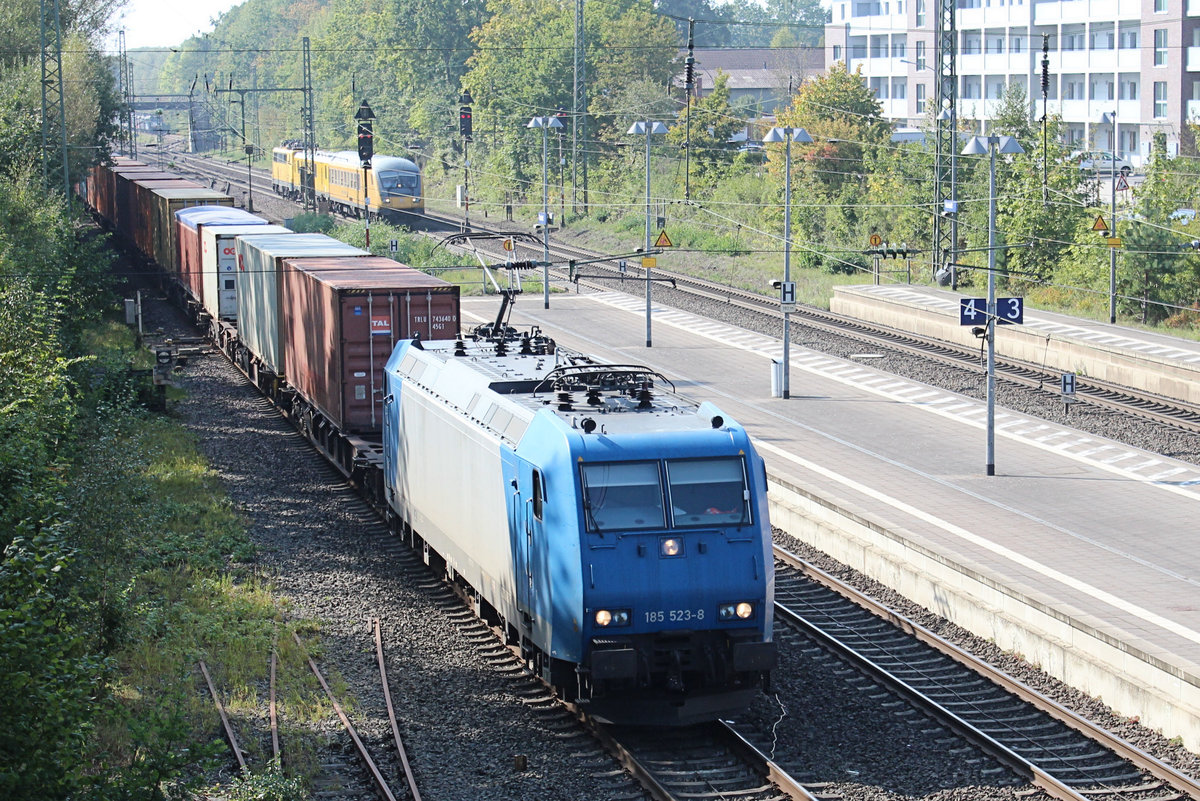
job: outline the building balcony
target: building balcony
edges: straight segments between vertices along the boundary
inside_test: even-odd
[[[1082,7],[1081,12],[1085,16],[1077,19],[1114,19],[1118,17],[1119,11],[1119,4],[1118,0],[1087,0],[1087,2],[1070,3],[1069,5]]]
[[[1058,68],[1060,73],[1085,73],[1090,71],[1089,66],[1089,53],[1085,50],[1077,50],[1075,51],[1064,51],[1059,53],[1059,63]]]
[[[1063,119],[1068,122],[1090,122],[1094,120],[1089,114],[1088,101],[1084,100],[1065,100],[1060,103],[1061,114]]]
[[[1142,68],[1142,55],[1140,49],[1131,48],[1117,49],[1117,63],[1119,72],[1140,72]]]
[[[1186,116],[1189,121],[1200,121],[1200,100],[1187,100],[1185,106],[1185,110]]]
[[[888,119],[906,119],[908,116],[908,103],[906,99],[888,99],[880,102],[883,116]]]

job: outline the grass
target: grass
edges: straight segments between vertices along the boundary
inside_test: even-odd
[[[256,553],[244,520],[224,492],[219,478],[198,450],[196,438],[172,417],[131,409],[110,411],[81,443],[71,487],[79,496],[86,524],[80,526],[78,547],[101,582],[101,618],[109,622],[114,670],[109,703],[92,743],[97,763],[133,775],[143,765],[167,775],[194,774],[210,755],[225,761],[229,748],[213,737],[218,728],[217,712],[195,663],[203,658],[260,771],[265,769],[271,755],[258,753],[260,738],[251,732],[264,726],[271,649],[278,643],[280,716],[290,728],[286,775],[306,780],[320,770],[314,758],[321,740],[315,724],[334,715],[291,635],[296,630],[309,639],[308,650],[318,653],[319,623],[292,619],[288,605],[255,570]],[[98,365],[138,364],[147,358],[123,326],[108,322],[88,334],[87,341]],[[345,698],[346,685],[335,677],[336,686]]]

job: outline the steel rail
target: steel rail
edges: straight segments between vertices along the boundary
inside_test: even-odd
[[[269,712],[273,759],[276,764],[281,766],[281,757],[278,724],[278,714],[276,698],[277,653],[273,647],[271,658],[270,669],[269,704]]]
[[[804,575],[852,601],[906,633],[1003,688],[1022,700],[1130,762],[1178,791],[1200,800],[1200,781],[1182,773],[1112,733],[1096,725],[938,635],[780,547],[774,546],[775,556]],[[1071,796],[1059,796],[1076,798],[1075,790]]]
[[[818,801],[817,797],[805,788],[788,773],[728,723],[722,720],[717,722],[739,755],[747,761],[759,764],[767,780],[771,782],[793,801]]]
[[[226,737],[237,761],[242,774],[246,773],[247,765],[223,704],[220,699],[204,660],[199,660],[198,664],[218,711]]]
[[[324,690],[328,698],[344,727],[350,736],[360,757],[367,768],[378,791],[386,801],[397,801],[375,762],[371,757],[356,730],[339,703],[334,696],[324,677],[312,657],[308,656],[298,635],[293,631],[293,637],[297,645],[305,655],[311,670]]]
[[[391,697],[390,688],[385,665],[381,632],[381,627],[379,619],[374,619],[374,631],[378,664],[386,707],[395,745],[402,764],[408,785],[414,801],[422,801],[415,777],[411,768],[399,730],[398,724]]]

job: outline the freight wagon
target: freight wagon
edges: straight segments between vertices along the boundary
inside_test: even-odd
[[[281,226],[270,225],[267,220],[244,210],[220,206],[195,206],[175,212],[178,250],[175,259],[190,308],[202,326],[215,319],[236,320],[236,253],[233,238],[239,233],[288,234],[289,230]]]

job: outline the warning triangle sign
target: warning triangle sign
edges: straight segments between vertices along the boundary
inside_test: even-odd
[[[673,245],[665,230],[661,230],[655,243],[654,247],[658,248],[669,247],[673,247]]]
[[[1129,185],[1127,180],[1124,175],[1120,175],[1117,179],[1115,190],[1118,191],[1125,191],[1129,189]]]
[[[1109,227],[1104,220],[1102,215],[1098,215],[1093,225],[1091,230],[1096,231],[1108,231]]]

